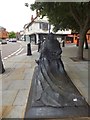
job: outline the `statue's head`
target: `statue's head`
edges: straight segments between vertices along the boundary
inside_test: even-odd
[[[58,53],[59,55],[63,52],[62,51],[60,44],[56,38],[55,40],[55,35],[52,33],[51,32],[48,36],[48,41],[46,41],[46,44],[49,50],[55,53]]]
[[[48,38],[49,40],[53,40],[54,39],[54,35],[51,31],[51,33],[49,33]]]

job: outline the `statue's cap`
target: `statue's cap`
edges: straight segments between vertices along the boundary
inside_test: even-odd
[[[51,40],[54,39],[54,34],[53,33],[49,33],[48,37],[50,41]]]

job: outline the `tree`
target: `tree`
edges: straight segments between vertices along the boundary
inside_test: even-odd
[[[16,38],[16,33],[12,31],[13,32],[9,32],[9,38]]]
[[[62,30],[67,29],[71,29],[76,31],[79,32],[80,36],[79,42],[78,55],[77,57],[80,59],[83,59],[83,50],[84,42],[88,42],[86,40],[86,34],[87,32],[90,28],[90,2],[51,2],[53,3],[47,2],[35,2],[35,3],[31,5],[31,9],[34,10],[39,10],[40,14],[43,16],[47,16],[49,20],[49,22],[55,26],[54,29],[54,31],[57,31],[61,29]]]

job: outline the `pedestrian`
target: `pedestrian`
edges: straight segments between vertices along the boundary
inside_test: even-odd
[[[41,45],[41,40],[38,40],[38,53],[40,51]]]
[[[65,47],[65,41],[63,37],[61,41],[62,47]]]
[[[77,42],[76,46],[79,46],[79,37],[77,37]]]
[[[65,47],[65,41],[63,39],[62,43],[62,47]]]

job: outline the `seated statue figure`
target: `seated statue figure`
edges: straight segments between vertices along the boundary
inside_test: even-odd
[[[38,63],[37,70],[37,74],[35,78],[36,80],[35,91],[33,103],[33,106],[47,106],[56,107],[73,106],[81,106],[86,103],[84,102],[85,100],[78,91],[71,81],[66,72],[64,68],[64,65],[61,59],[61,56],[62,50],[60,46],[60,44],[55,38],[54,40],[54,35],[51,33],[46,41],[43,43],[42,48],[40,52],[40,57],[38,61],[35,61]]]

